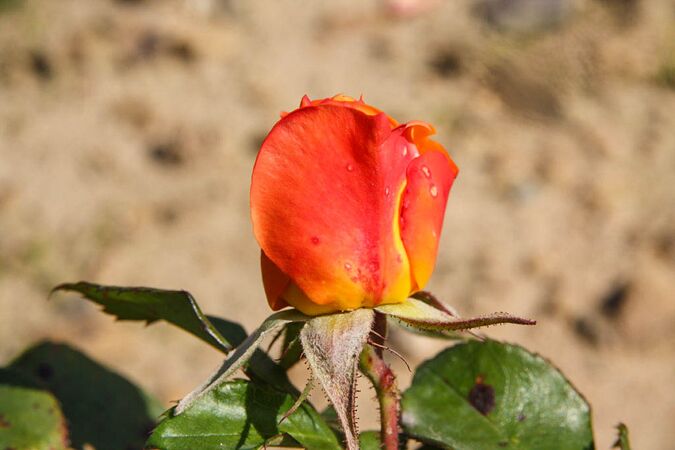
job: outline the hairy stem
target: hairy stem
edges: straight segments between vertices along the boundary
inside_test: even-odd
[[[374,386],[380,406],[381,432],[382,445],[385,450],[398,450],[400,429],[399,420],[400,412],[399,393],[394,373],[381,356],[381,350],[367,344],[361,353],[360,362],[360,370],[367,376]],[[375,337],[382,338],[386,332],[386,322],[375,320],[378,335],[371,335],[371,338]]]

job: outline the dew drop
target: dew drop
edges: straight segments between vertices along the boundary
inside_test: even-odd
[[[386,187],[385,190],[385,195],[387,198],[390,194],[390,190],[389,187]]]
[[[407,145],[404,145],[402,149],[402,155],[405,156],[408,154],[408,150]]]
[[[318,245],[320,241],[318,237],[317,236],[313,236],[311,239],[312,244],[317,245]]]
[[[345,270],[350,271],[351,271],[352,267],[352,265],[348,262],[344,264],[344,266]]]
[[[436,198],[438,194],[438,190],[436,186],[436,185],[432,184],[430,187],[429,191],[432,197]]]
[[[346,167],[347,171],[352,172],[354,169],[352,164],[348,164]]]
[[[421,169],[426,178],[430,178],[431,177],[431,173],[429,168],[426,166],[422,166]]]

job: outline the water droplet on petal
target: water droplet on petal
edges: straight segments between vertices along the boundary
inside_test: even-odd
[[[346,167],[347,171],[352,172],[354,169],[352,165],[350,164],[349,163]]]
[[[426,166],[422,166],[421,169],[426,178],[430,178],[431,177],[431,173],[429,168]]]
[[[404,144],[402,150],[402,155],[405,156],[408,154],[408,150],[407,145]]]
[[[344,266],[345,270],[350,271],[351,271],[352,267],[352,265],[348,262],[344,264]]]
[[[388,196],[390,195],[390,191],[389,187],[386,187],[385,190],[385,196],[389,197]]]
[[[438,194],[438,190],[436,186],[437,185],[432,184],[429,191],[432,197],[436,198]]]
[[[320,241],[318,237],[317,236],[313,236],[311,239],[312,244],[317,245],[318,245]]]

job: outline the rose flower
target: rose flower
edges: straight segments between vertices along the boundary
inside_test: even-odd
[[[448,194],[459,170],[443,147],[428,137],[435,132],[431,125],[418,121],[401,124],[377,109],[358,100],[339,95],[332,98],[312,101],[304,97],[299,108],[283,116],[263,142],[254,167],[250,195],[254,233],[260,245],[262,273],[266,296],[272,309],[276,310],[291,305],[309,316],[392,303],[400,303],[425,286],[433,271]]]

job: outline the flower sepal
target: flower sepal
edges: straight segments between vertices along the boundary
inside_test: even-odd
[[[178,403],[173,412],[174,415],[179,415],[187,409],[199,399],[224,382],[239,369],[245,366],[265,337],[279,332],[288,324],[299,322],[304,322],[310,319],[309,317],[296,310],[292,309],[278,312],[271,315],[261,324],[261,326],[248,336],[207,380],[187,395]]]
[[[266,319],[259,328],[240,344],[207,381],[183,398],[173,411],[174,416],[182,413],[198,400],[222,384],[239,369],[245,366],[265,337],[278,335],[290,324],[300,324],[299,338],[303,354],[311,371],[310,381],[289,414],[308,396],[315,379],[319,383],[335,410],[344,433],[345,442],[347,450],[358,449],[358,432],[355,414],[356,390],[356,376],[360,358],[364,370],[364,351],[369,344],[381,353],[386,335],[386,323],[378,323],[376,317],[383,317],[408,329],[420,331],[446,337],[452,333],[485,326],[509,323],[527,325],[535,325],[535,321],[501,313],[465,319],[460,317],[453,309],[438,300],[429,292],[421,292],[402,303],[382,305],[372,308],[361,308],[346,312],[338,312],[317,316],[308,316],[295,309],[288,309],[273,314]],[[371,360],[375,354],[369,346]],[[379,338],[383,341],[379,345],[375,340]],[[377,374],[368,374],[371,379]]]
[[[375,308],[378,312],[386,315],[390,320],[403,326],[404,329],[411,329],[423,332],[436,332],[447,337],[449,333],[460,331],[467,331],[477,328],[494,325],[503,324],[536,325],[536,321],[501,312],[470,318],[461,318],[455,310],[441,302],[428,292],[419,292],[405,302],[396,304],[381,305]]]

